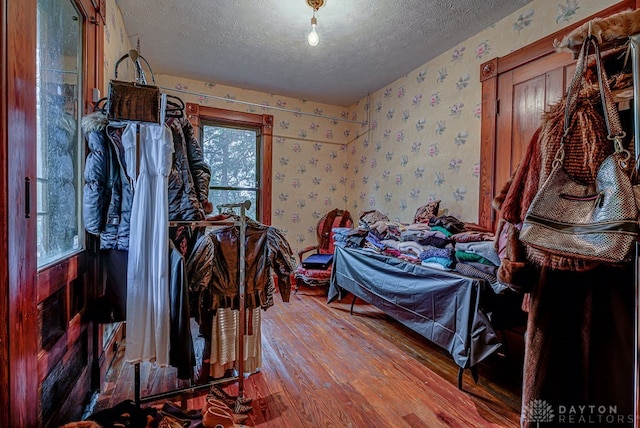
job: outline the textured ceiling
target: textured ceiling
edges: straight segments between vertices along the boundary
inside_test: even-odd
[[[532,0],[327,0],[317,14],[320,43],[313,48],[306,43],[312,10],[304,0],[115,0],[121,11],[128,36],[139,34],[142,54],[152,65],[155,72],[342,106],[350,105],[418,67],[522,7]]]

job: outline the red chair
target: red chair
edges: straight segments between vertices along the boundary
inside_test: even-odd
[[[294,286],[294,292],[297,292],[300,286],[304,285],[309,286],[321,286],[328,285],[331,277],[332,263],[323,268],[308,261],[309,257],[313,258],[314,254],[304,259],[303,256],[307,253],[315,250],[315,254],[333,254],[334,250],[334,242],[332,229],[336,227],[353,227],[353,221],[349,212],[345,210],[338,209],[334,209],[321,218],[318,223],[316,231],[318,244],[304,248],[298,252],[299,264],[291,274],[291,281]]]

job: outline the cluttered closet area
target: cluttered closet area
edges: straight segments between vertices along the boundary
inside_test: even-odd
[[[639,12],[635,9],[588,21],[555,41],[555,51],[542,60],[522,60],[518,66],[501,67],[500,61],[494,61],[492,70],[487,69],[483,89],[505,103],[494,121],[496,132],[491,144],[497,163],[510,173],[497,188],[492,203],[498,214],[497,229],[502,252],[501,279],[525,292],[523,308],[528,314],[525,348],[521,420],[523,427],[548,426],[634,426],[638,409],[638,279],[637,268],[638,206],[637,164],[638,144],[638,32]],[[517,109],[533,87],[543,97],[545,108],[541,117],[533,107]],[[525,119],[536,115],[541,119],[534,122]]]
[[[292,250],[282,231],[252,218],[248,213],[260,213],[249,200],[218,204],[210,196],[211,167],[206,161],[197,130],[189,120],[184,103],[179,97],[163,93],[156,84],[151,66],[137,50],[131,50],[116,63],[114,77],[110,82],[108,96],[96,103],[96,111],[83,119],[83,128],[89,149],[84,171],[83,218],[86,230],[98,240],[104,291],[92,313],[98,323],[124,323],[124,350],[120,352],[123,365],[134,366],[130,398],[116,403],[95,403],[83,419],[105,426],[185,426],[185,421],[205,427],[225,426],[245,421],[252,410],[252,398],[244,395],[243,380],[262,368],[261,317],[277,301],[288,303],[291,289],[290,275],[295,266]],[[125,64],[134,70],[135,80],[119,80],[118,69]],[[198,408],[190,408],[186,399],[196,395],[205,397]]]

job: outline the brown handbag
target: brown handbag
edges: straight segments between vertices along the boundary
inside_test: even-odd
[[[145,62],[151,73],[152,80],[155,85],[155,78],[148,62],[140,55],[135,51],[131,51],[136,53],[133,56],[129,53],[121,57],[116,64],[115,69],[115,79],[109,82],[107,105],[106,107],[108,118],[112,120],[134,121],[156,123],[160,123],[161,119],[161,96],[160,89],[154,85],[147,85],[145,76],[139,61],[141,59]],[[123,60],[130,57],[134,61],[138,78],[142,83],[118,80],[118,67]]]
[[[584,76],[590,46],[594,47],[599,86],[609,140],[613,142],[614,152],[605,158],[598,168],[594,184],[584,184],[571,177],[563,167],[565,143],[564,137],[556,154],[550,174],[539,189],[526,214],[520,233],[520,240],[537,253],[534,262],[540,262],[544,256],[566,258],[569,262],[563,264],[555,263],[553,268],[571,270],[581,262],[594,262],[617,263],[629,260],[634,243],[638,235],[638,209],[635,201],[633,184],[629,176],[630,163],[630,153],[623,148],[622,141],[624,137],[617,110],[612,98],[605,70],[601,65],[599,48],[596,38],[590,36],[585,39],[567,96],[564,118],[564,136],[568,135],[571,116],[578,97]],[[579,263],[570,263],[571,258]]]

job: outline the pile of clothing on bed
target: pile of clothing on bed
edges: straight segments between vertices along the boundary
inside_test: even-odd
[[[476,224],[463,222],[453,216],[447,215],[437,215],[438,200],[418,209],[411,224],[392,221],[384,214],[376,210],[365,212],[360,216],[358,228],[333,228],[334,246],[355,248],[396,257],[406,261],[441,270],[454,271],[464,275],[484,279],[490,283],[494,291],[499,294],[504,293],[509,287],[497,280],[497,270],[500,265],[500,259],[495,247],[494,233],[483,228]]]

